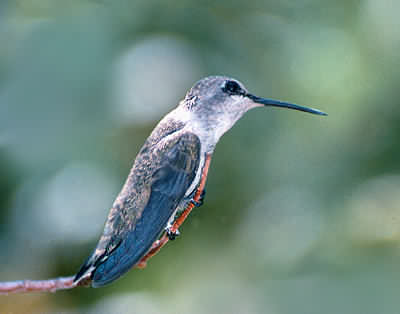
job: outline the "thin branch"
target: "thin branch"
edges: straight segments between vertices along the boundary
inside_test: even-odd
[[[70,289],[75,288],[78,284],[74,282],[74,275],[69,277],[61,277],[52,279],[44,280],[27,280],[4,282],[0,282],[0,294],[22,293],[35,292],[56,292],[57,290]]]

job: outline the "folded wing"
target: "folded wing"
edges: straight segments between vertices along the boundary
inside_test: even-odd
[[[92,281],[92,286],[97,287],[102,286],[115,280],[135,265],[147,252],[160,235],[178,206],[185,196],[186,192],[191,185],[194,179],[199,166],[200,156],[200,142],[197,136],[188,132],[174,136],[160,145],[144,146],[139,154],[129,177],[122,191],[114,204],[105,227],[104,233],[93,254],[86,262],[76,276],[76,281],[90,273]]]

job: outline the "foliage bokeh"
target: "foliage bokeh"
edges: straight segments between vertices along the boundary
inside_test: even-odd
[[[144,270],[133,270],[112,285],[99,289],[77,289],[50,294],[0,296],[0,312],[127,313],[382,313],[399,313],[400,203],[399,132],[400,26],[398,15],[400,4],[396,0],[328,1],[219,1],[69,0],[17,0],[0,2],[0,244],[0,280],[37,279],[73,274],[94,247],[114,197],[118,192],[141,145],[159,119],[173,108],[195,81],[206,75],[223,74],[238,78],[255,94],[313,106],[330,113],[326,118],[285,110],[255,110],[247,114],[219,143],[211,167],[204,206],[194,211],[181,230],[182,236],[162,250]]]

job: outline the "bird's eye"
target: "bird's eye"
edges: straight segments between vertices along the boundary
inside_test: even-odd
[[[242,93],[243,91],[239,84],[238,83],[234,81],[229,80],[225,82],[222,88],[223,91],[232,95],[238,95]]]

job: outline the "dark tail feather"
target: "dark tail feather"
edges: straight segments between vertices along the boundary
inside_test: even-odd
[[[151,243],[141,247],[137,245],[138,243],[135,230],[129,234],[123,242],[110,254],[109,254],[105,260],[94,265],[96,267],[91,274],[92,282],[92,287],[100,287],[112,282],[117,279],[132,268],[146,252]]]
[[[91,261],[92,257],[91,255],[84,263],[81,267],[79,271],[77,273],[74,278],[74,283],[79,283],[81,280],[91,278],[92,276],[92,272],[88,274],[88,270],[93,266],[93,261]]]

